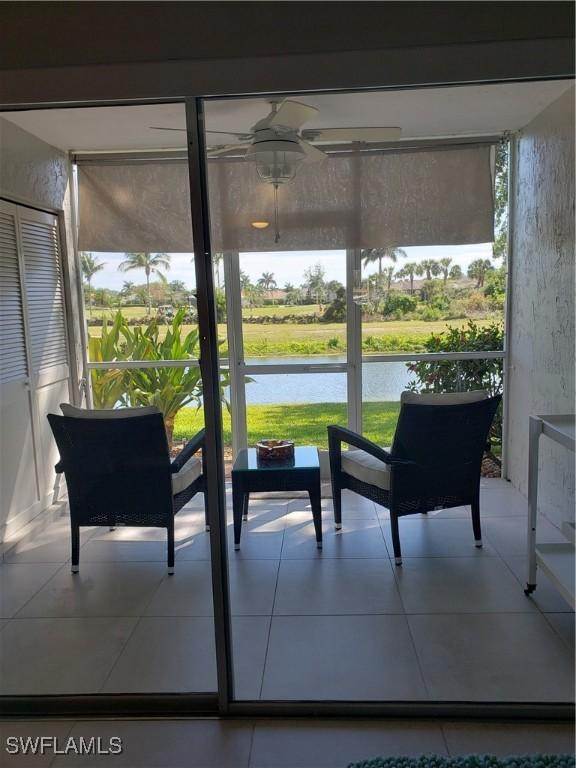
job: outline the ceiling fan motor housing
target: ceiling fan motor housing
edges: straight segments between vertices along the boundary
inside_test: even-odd
[[[288,133],[280,133],[273,129],[265,128],[256,131],[253,142],[246,152],[246,159],[254,162],[259,178],[267,183],[282,184],[290,181],[295,177],[298,167],[305,157],[305,152],[301,147],[297,134],[292,131]]]

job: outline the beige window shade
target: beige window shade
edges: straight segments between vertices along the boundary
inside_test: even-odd
[[[467,244],[493,241],[494,214],[493,147],[489,145],[464,146],[410,151],[332,155],[323,163],[301,166],[295,179],[278,190],[281,239],[275,244],[273,226],[259,231],[250,226],[252,221],[274,221],[273,186],[260,182],[252,164],[242,160],[215,160],[209,162],[210,213],[213,251],[327,250],[353,248]],[[187,168],[185,163],[91,164],[79,167],[80,249],[98,251],[150,251],[187,252],[192,250]]]

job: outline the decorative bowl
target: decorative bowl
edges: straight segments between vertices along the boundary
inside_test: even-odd
[[[260,461],[287,461],[294,458],[294,443],[288,440],[270,439],[259,441],[256,445],[257,456]]]

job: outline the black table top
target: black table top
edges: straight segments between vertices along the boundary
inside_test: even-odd
[[[249,472],[256,471],[260,472],[273,471],[284,471],[310,469],[319,469],[319,462],[318,449],[313,446],[295,446],[295,452],[294,459],[286,462],[276,461],[261,462],[258,460],[255,448],[244,449],[239,452],[233,466],[233,472]]]

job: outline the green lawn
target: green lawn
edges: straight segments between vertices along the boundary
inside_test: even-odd
[[[252,446],[260,439],[278,437],[291,439],[298,445],[310,444],[327,449],[327,434],[326,427],[331,424],[347,425],[346,403],[315,403],[309,404],[275,405],[247,405],[248,444]],[[370,402],[363,405],[364,435],[380,445],[390,445],[395,430],[399,409],[399,402]],[[204,426],[203,412],[187,408],[179,411],[175,419],[174,439],[188,439]],[[231,445],[231,426],[229,413],[224,408],[223,419],[224,445]]]
[[[292,306],[286,305],[270,305],[262,307],[243,308],[242,313],[243,317],[251,317],[269,316],[273,315],[283,317],[289,315],[310,315],[314,314],[321,316],[322,312],[320,312],[317,304],[312,304],[308,305],[296,305]]]
[[[345,324],[327,324],[319,323],[305,324],[290,323],[274,325],[244,324],[243,329],[245,356],[252,357],[341,354],[346,351],[346,331]],[[428,322],[413,320],[386,321],[363,323],[362,329],[363,343],[363,350],[366,354],[393,351],[423,351],[423,341],[432,334],[444,331],[448,325],[459,328],[467,324],[467,320],[447,320]],[[219,353],[223,356],[227,356],[227,326],[221,323],[218,327],[219,338],[223,340]],[[90,335],[97,337],[101,335],[101,327],[93,326],[88,329]],[[478,325],[490,324],[491,319],[479,319]],[[184,333],[188,332],[195,326],[183,326]],[[161,326],[160,333],[163,334],[165,326]]]

